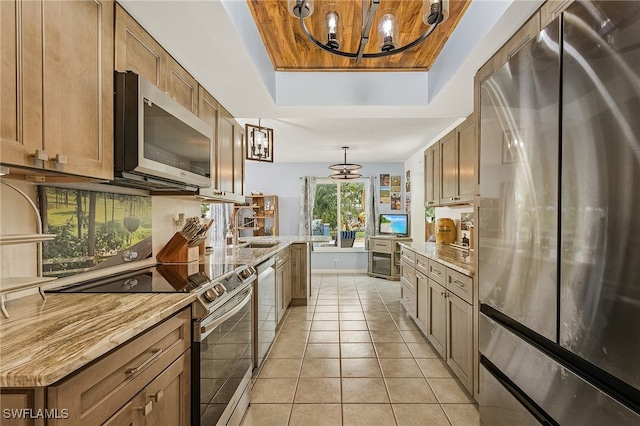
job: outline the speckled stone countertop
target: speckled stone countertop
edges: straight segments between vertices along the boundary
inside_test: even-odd
[[[465,252],[463,250],[451,247],[446,245],[429,242],[423,243],[419,242],[407,243],[400,243],[400,245],[408,248],[418,254],[423,255],[459,272],[469,276],[474,276],[474,253],[470,250],[468,256],[464,256]]]
[[[194,294],[83,294],[48,294],[45,301],[35,294],[7,302],[10,318],[0,318],[0,387],[38,387],[52,384],[175,313],[195,300]]]
[[[52,293],[43,301],[39,296],[31,295],[6,302],[11,318],[0,318],[0,387],[38,387],[52,384],[146,330],[195,301],[194,294],[178,293],[173,294],[163,293],[113,294]],[[209,278],[214,279],[241,264],[257,265],[293,243],[305,243],[314,241],[319,237],[255,237],[242,240],[275,243],[272,247],[259,248],[215,246],[212,253],[201,257],[200,261],[208,270]]]

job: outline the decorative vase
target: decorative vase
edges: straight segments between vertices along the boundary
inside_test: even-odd
[[[456,229],[455,222],[450,218],[441,218],[437,219],[436,232],[436,244],[450,244],[455,242],[456,236]]]

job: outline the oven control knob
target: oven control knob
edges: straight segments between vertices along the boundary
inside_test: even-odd
[[[225,288],[224,286],[220,284],[216,284],[214,287],[217,293],[220,295],[224,294],[225,290]]]
[[[214,290],[210,288],[211,289],[207,289],[203,294],[204,298],[209,302],[211,302],[215,301],[218,296]]]

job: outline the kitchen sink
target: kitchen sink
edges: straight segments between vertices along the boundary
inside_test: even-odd
[[[255,242],[250,242],[243,246],[245,248],[270,248],[275,246],[279,244],[278,242],[265,242],[267,241],[262,242],[254,241]]]

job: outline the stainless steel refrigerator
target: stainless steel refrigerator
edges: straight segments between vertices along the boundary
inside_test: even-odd
[[[480,129],[481,160],[478,235],[478,276],[480,291],[480,418],[485,426],[544,424],[575,425],[640,425],[640,224],[634,213],[640,212],[640,2],[633,1],[574,2],[559,18],[548,26],[482,85]]]

